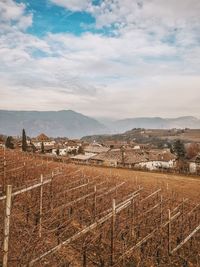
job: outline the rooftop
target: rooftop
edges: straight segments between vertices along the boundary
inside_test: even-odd
[[[124,162],[128,164],[133,164],[141,162],[154,161],[169,161],[175,159],[175,156],[171,153],[170,152],[161,150],[157,151],[154,150],[146,152],[147,151],[138,151],[133,149],[129,149],[124,151]],[[96,160],[105,161],[112,161],[123,162],[122,154],[123,155],[121,150],[119,149],[113,149],[107,152],[101,153],[93,157],[92,159]]]
[[[87,152],[95,153],[97,154],[105,152],[107,152],[111,149],[110,148],[102,146],[96,146],[91,145],[87,146],[83,149]]]
[[[97,154],[92,153],[88,153],[86,154],[81,154],[71,157],[71,159],[80,160],[84,160],[82,161],[88,160]]]

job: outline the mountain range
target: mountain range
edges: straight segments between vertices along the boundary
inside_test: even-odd
[[[102,123],[96,119],[84,115],[71,110],[53,111],[16,111],[0,110],[0,134],[11,135],[20,135],[23,128],[24,128],[29,136],[36,136],[42,133],[52,137],[64,136],[72,138],[79,138],[86,135],[120,133],[135,128],[158,129],[185,128],[200,129],[200,119],[190,116],[175,118],[146,117],[138,118],[133,118],[111,121],[106,123]]]
[[[20,135],[23,128],[26,130],[27,135],[32,137],[44,132],[47,136],[56,137],[64,137],[77,138],[81,137],[85,135],[92,135],[98,133],[104,134],[108,129],[102,124],[96,120],[78,113],[71,110],[53,111],[10,111],[0,110],[0,133],[7,135]]]
[[[112,124],[112,129],[116,132],[120,131],[121,132],[127,131],[132,129],[135,128],[156,129],[170,129],[175,128],[182,129],[187,128],[196,129],[200,129],[200,119],[198,119],[192,116],[183,116],[185,117],[171,118],[152,117],[132,118],[115,121]]]

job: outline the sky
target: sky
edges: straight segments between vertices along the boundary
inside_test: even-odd
[[[69,0],[0,0],[0,109],[13,110],[64,110],[71,109],[93,117],[102,117],[118,119],[132,117],[150,117],[157,116],[164,117],[193,116],[200,117],[200,0]]]

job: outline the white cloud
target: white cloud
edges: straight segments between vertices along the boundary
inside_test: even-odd
[[[1,25],[0,33],[4,32],[3,30],[9,31],[8,30],[12,31],[14,29],[24,30],[28,28],[28,27],[32,25],[32,14],[28,14],[26,11],[26,7],[25,4],[21,3],[19,4],[15,2],[12,0],[4,0],[0,1],[0,27]],[[13,25],[14,23],[14,27]]]
[[[200,4],[199,0],[167,0],[169,1],[163,0],[107,0],[101,1],[99,5],[92,4],[92,0],[51,0],[52,3],[73,11],[85,11],[91,13],[96,19],[96,23],[98,27],[109,26],[107,25],[113,24],[119,27],[130,26],[130,24],[144,26],[148,24],[155,25],[162,24],[168,27],[177,27],[186,23],[200,23],[200,16],[199,18],[200,11]]]
[[[78,1],[50,0],[57,4],[73,11],[88,11],[96,18],[97,28],[114,24],[110,29],[115,34],[109,35],[86,33],[79,36],[63,33],[57,34],[49,33],[45,36],[40,38],[26,33],[26,28],[32,24],[32,14],[27,13],[25,4],[17,4],[12,0],[0,2],[0,17],[0,89],[1,93],[0,108],[13,109],[38,109],[43,110],[74,109],[92,116],[111,116],[115,117],[196,115],[200,114],[199,100],[200,96],[200,57],[199,59],[200,49],[198,33],[199,27],[199,1],[192,0],[172,1],[157,0],[141,1],[126,0],[122,1],[112,0],[104,0],[100,6],[93,6],[90,1],[85,0]]]
[[[91,0],[51,0],[51,2],[57,5],[73,11],[80,11],[87,10],[91,3]]]

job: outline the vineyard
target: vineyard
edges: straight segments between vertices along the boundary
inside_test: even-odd
[[[94,266],[105,267],[110,266],[123,267],[150,267],[157,266],[164,267],[171,266],[196,267],[200,266],[200,180],[193,181],[197,193],[194,198],[192,190],[179,192],[178,188],[171,186],[163,179],[155,182],[143,180],[133,172],[127,177],[117,173],[93,167],[87,167],[55,162],[32,155],[20,152],[1,149],[0,156],[0,266],[5,267],[31,266],[62,267],[87,267]]]

